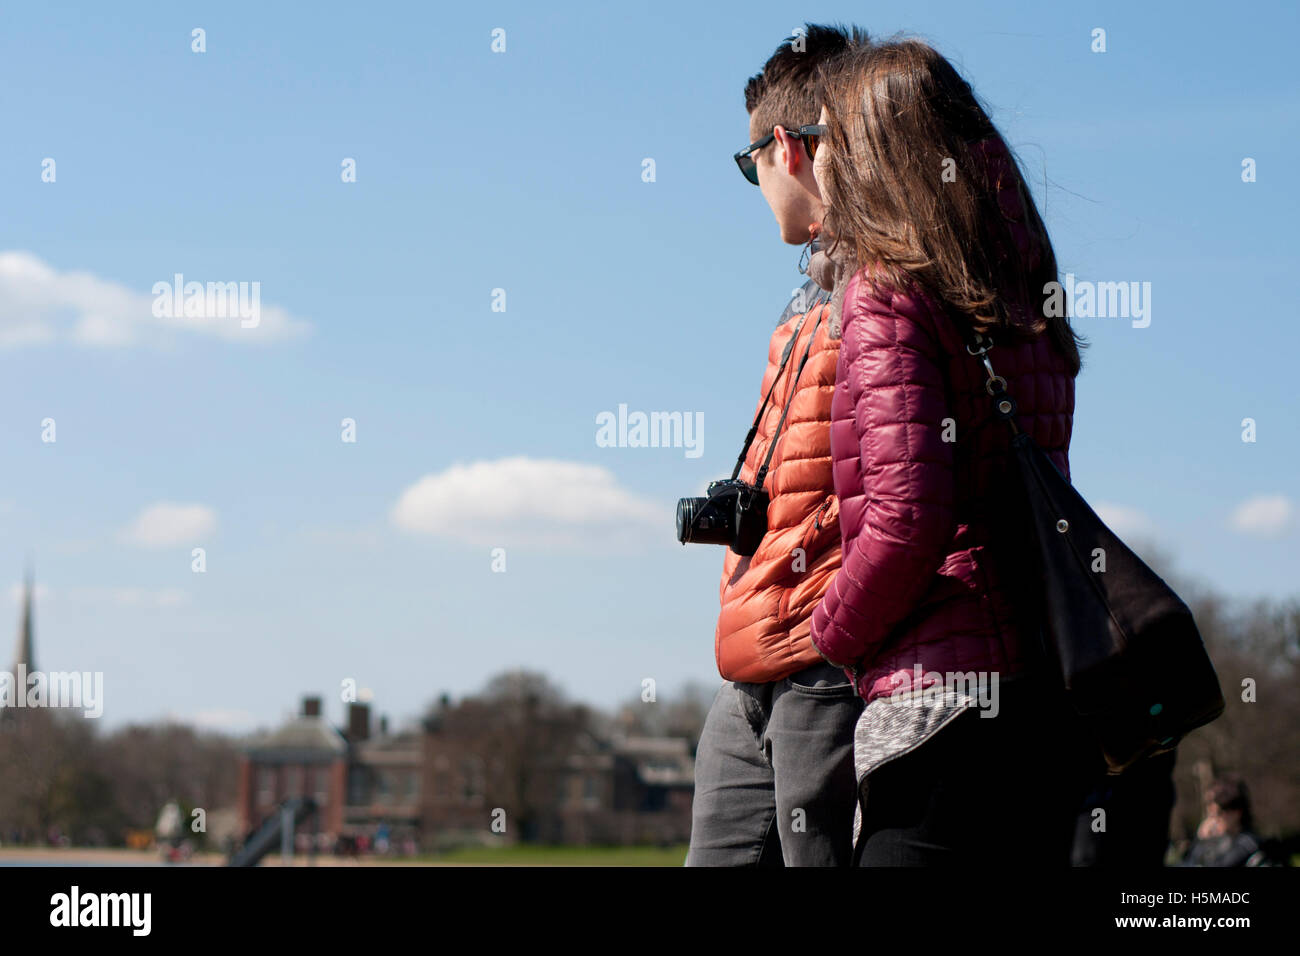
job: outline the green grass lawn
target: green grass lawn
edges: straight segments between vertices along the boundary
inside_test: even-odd
[[[472,847],[462,848],[435,855],[422,855],[415,860],[419,862],[450,864],[486,864],[528,866],[608,866],[612,867],[667,866],[682,866],[688,848],[684,845],[666,848],[650,846],[569,846],[513,845],[500,847]]]

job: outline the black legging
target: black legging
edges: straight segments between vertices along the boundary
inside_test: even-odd
[[[1081,741],[1075,728],[1064,715],[1059,698],[1041,691],[1041,682],[1015,681],[1001,684],[999,716],[988,718],[971,709],[914,750],[883,765],[863,780],[863,822],[855,852],[860,866],[967,866],[1068,867],[1078,805],[1099,770],[1099,757]]]
[[[1072,860],[1075,867],[1104,867],[1125,869],[1163,867],[1169,843],[1170,818],[1176,801],[1176,792],[1172,776],[1176,761],[1176,750],[1148,758],[1117,777],[1103,776],[1096,781],[1077,818]],[[1097,809],[1105,810],[1104,829],[1097,828],[1094,816]]]

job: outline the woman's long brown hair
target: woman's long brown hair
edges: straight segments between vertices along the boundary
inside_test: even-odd
[[[1080,367],[1079,340],[1065,315],[1048,314],[1046,285],[1059,279],[1051,241],[1018,165],[970,87],[943,56],[920,40],[897,40],[845,55],[828,65],[820,83],[828,118],[825,230],[837,244],[848,243],[859,266],[866,266],[874,277],[901,286],[909,276],[982,332],[1002,333],[1021,340],[1047,332],[1076,375]]]

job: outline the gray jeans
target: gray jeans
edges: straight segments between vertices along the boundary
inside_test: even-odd
[[[857,790],[853,762],[854,728],[863,705],[841,670],[824,662],[770,684],[724,682],[709,712],[697,750],[691,839],[686,866],[850,866]]]

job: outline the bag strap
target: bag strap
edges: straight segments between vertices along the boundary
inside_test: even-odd
[[[969,354],[980,359],[987,373],[985,388],[991,399],[994,417],[1006,421],[1014,437],[1022,433],[1016,421],[1017,404],[1008,392],[1006,379],[994,372],[988,353],[994,346],[993,338],[963,324],[962,330],[967,341],[965,348]]]
[[[797,390],[798,381],[810,355],[818,329],[825,315],[826,310],[820,307],[818,317],[809,336],[808,344],[797,368],[792,382],[790,394],[770,443],[766,457],[762,466],[756,475],[754,484],[755,488],[761,489],[763,485],[778,441]],[[821,301],[818,305],[823,306],[829,302],[829,298]]]
[[[1010,430],[1012,446],[1030,440],[1029,433],[1023,432],[1016,421],[1017,403],[1009,394],[1006,380],[994,371],[988,353],[995,346],[990,335],[980,333],[967,325],[962,325],[962,331],[968,340],[966,351],[981,360],[987,374],[985,389],[990,396],[993,416],[1006,422]],[[1046,659],[1050,659],[1053,652],[1049,647],[1041,615],[1041,593],[1026,600],[1017,602],[1016,619],[1027,633],[1037,632],[1039,645]],[[1033,594],[1032,590],[1023,593]]]

